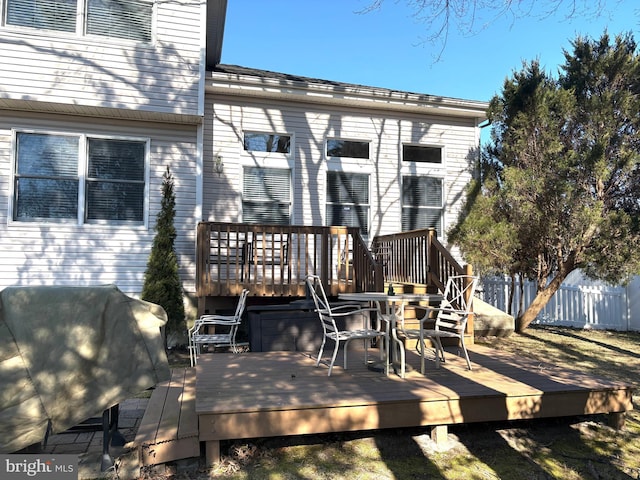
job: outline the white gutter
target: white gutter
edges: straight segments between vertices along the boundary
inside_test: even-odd
[[[230,96],[300,102],[332,106],[347,106],[359,108],[380,109],[396,111],[470,118],[475,118],[479,123],[486,118],[487,102],[432,96],[357,85],[343,84],[336,82],[322,82],[304,81],[220,72],[208,72],[206,93],[219,96]]]

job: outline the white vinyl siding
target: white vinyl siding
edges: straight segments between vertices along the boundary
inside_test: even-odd
[[[196,174],[198,170],[196,128],[191,126],[152,124],[141,122],[114,122],[110,120],[94,119],[89,123],[86,118],[67,116],[63,118],[41,114],[30,116],[16,116],[6,115],[0,118],[0,167],[7,175],[0,175],[0,185],[6,195],[0,196],[0,237],[2,241],[3,254],[0,258],[0,288],[12,285],[100,285],[113,283],[125,292],[136,295],[141,292],[147,263],[155,234],[154,228],[161,205],[162,178],[169,164],[175,182],[176,206],[175,226],[177,233],[175,245],[179,260],[180,273],[185,291],[191,294],[195,291],[195,226],[200,218],[195,217]],[[19,124],[25,132],[30,124],[32,131],[66,132],[71,136],[83,129],[90,138],[119,138],[124,130],[129,135],[126,139],[149,139],[148,154],[148,190],[147,225],[117,222],[94,221],[80,224],[75,219],[65,222],[24,222],[11,220],[10,192],[12,188],[12,158],[14,134],[11,128]]]
[[[369,175],[369,239],[377,236],[402,231],[402,176],[434,177],[441,182],[442,194],[438,207],[418,207],[432,212],[431,218],[440,218],[438,235],[446,234],[443,230],[457,218],[466,187],[471,177],[469,166],[477,139],[475,123],[471,120],[407,114],[401,116],[375,110],[331,109],[309,104],[282,103],[217,96],[210,99],[205,110],[205,151],[203,216],[205,220],[216,221],[242,222],[242,170],[246,166],[289,168],[292,176],[291,225],[328,225],[327,204],[331,202],[327,194],[328,172],[349,172]],[[285,132],[293,138],[290,156],[284,154],[247,152],[244,148],[244,134],[248,132]],[[349,139],[369,142],[370,158],[327,157],[327,139]],[[402,144],[441,146],[445,167],[424,162],[402,162]],[[220,177],[214,172],[211,160],[218,153],[224,158],[224,172]]]
[[[200,2],[190,0],[185,2],[156,2],[153,16],[156,29],[151,42],[93,34],[79,36],[76,31],[68,32],[22,27],[4,24],[0,26],[0,63],[3,67],[1,108],[5,109],[24,104],[25,111],[37,107],[41,111],[58,111],[73,113],[83,109],[82,114],[105,116],[95,108],[109,109],[106,113],[114,117],[124,116],[119,110],[127,110],[128,118],[145,119],[146,113],[198,116],[202,114],[200,75],[204,72],[200,68],[206,5]],[[107,35],[114,35],[122,25],[99,23],[91,29],[102,28]]]

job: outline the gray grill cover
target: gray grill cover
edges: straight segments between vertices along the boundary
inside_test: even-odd
[[[43,440],[49,420],[54,434],[61,432],[89,418],[101,415],[104,410],[171,377],[160,331],[167,319],[165,311],[160,306],[128,297],[113,285],[94,287],[9,287],[0,292],[0,453],[10,453]]]

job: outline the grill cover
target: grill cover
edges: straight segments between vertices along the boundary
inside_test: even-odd
[[[165,311],[160,306],[129,297],[113,285],[93,287],[9,287],[0,292],[0,453],[10,453],[43,440],[49,420],[54,434],[62,432],[155,385],[171,377],[160,330],[167,320]]]

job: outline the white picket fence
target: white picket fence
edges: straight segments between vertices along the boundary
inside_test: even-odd
[[[579,328],[615,330],[619,331],[640,330],[640,298],[639,289],[640,281],[636,278],[627,286],[613,286],[602,284],[562,285],[539,315],[534,323],[545,325],[569,326]],[[483,278],[480,297],[486,302],[503,311],[508,312],[507,306],[510,284],[510,280],[499,278]],[[535,296],[536,290],[535,283],[526,281],[524,285],[524,306],[529,305]],[[516,287],[513,307],[511,311],[514,316],[517,312],[519,301],[519,288]]]

